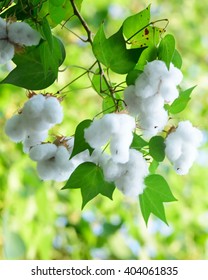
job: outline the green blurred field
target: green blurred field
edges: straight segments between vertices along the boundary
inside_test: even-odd
[[[189,119],[204,132],[206,142],[201,148],[199,158],[187,176],[181,177],[175,174],[168,161],[160,167],[160,171],[169,183],[173,193],[178,201],[166,206],[167,218],[169,222],[169,227],[152,216],[147,228],[142,218],[138,204],[125,199],[117,190],[114,195],[114,202],[100,196],[92,201],[81,212],[81,196],[79,190],[61,190],[63,183],[43,182],[37,177],[34,163],[22,151],[21,144],[12,143],[3,131],[6,119],[10,118],[22,105],[26,100],[26,91],[9,85],[0,85],[0,241],[0,259],[154,259],[208,259],[208,147],[207,143],[208,133],[208,77],[208,33],[206,29],[208,22],[207,14],[208,8],[208,2],[194,0],[152,1],[152,20],[168,18],[170,22],[166,33],[172,33],[177,41],[177,46],[183,57],[183,65],[182,70],[184,74],[183,88],[197,85],[189,105],[183,114],[178,115],[178,120]],[[66,97],[63,103],[65,115],[64,122],[52,130],[51,137],[56,133],[67,135],[72,135],[78,123],[87,118],[92,118],[101,111],[101,100],[90,87],[90,83],[86,76],[66,88]],[[84,0],[82,9],[83,15],[95,33],[104,18],[108,36],[116,31],[125,17],[146,7],[151,2],[132,0],[104,0],[100,1]],[[72,34],[66,30],[57,27],[55,33],[62,39],[66,46],[67,56],[65,63],[61,68],[68,67],[64,72],[60,72],[58,81],[47,90],[50,92],[55,92],[85,71],[74,66],[89,67],[94,61],[90,48],[82,43]],[[0,66],[0,73],[1,80],[9,70],[5,67]],[[72,30],[81,35],[85,32],[79,29],[75,21]],[[123,81],[126,77],[118,77],[113,78]]]

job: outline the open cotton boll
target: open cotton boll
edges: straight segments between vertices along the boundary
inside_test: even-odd
[[[55,156],[57,150],[57,146],[54,144],[50,143],[46,143],[44,144],[40,144],[35,146],[30,149],[29,154],[30,158],[34,161],[38,161],[47,160]]]
[[[14,22],[10,24],[9,24],[7,28],[8,30],[8,35],[9,41],[15,44],[17,44],[27,46],[38,45],[41,38],[40,34],[35,30],[28,25],[27,23],[23,22]]]
[[[95,149],[92,153],[90,157],[90,160],[97,165],[100,165],[101,167],[105,165],[110,158],[110,155],[102,151],[102,149]]]
[[[66,147],[64,146],[58,146],[57,149],[55,157],[55,160],[57,164],[60,167],[58,168],[64,169],[66,165],[69,160],[70,155]]]
[[[101,125],[103,129],[110,130],[108,131],[112,134],[113,133],[117,133],[119,131],[120,127],[120,120],[119,115],[115,113],[110,113],[112,114],[105,114],[100,121]]]
[[[42,115],[41,113],[40,116],[33,118],[32,116],[31,118],[27,117],[24,116],[24,112],[23,115],[23,121],[25,129],[27,130],[29,134],[35,132],[33,131],[39,132],[37,133],[47,130],[49,130],[52,126],[53,125],[47,122],[46,121]]]
[[[74,170],[81,164],[85,162],[92,162],[89,152],[89,150],[84,150],[84,151],[76,155],[72,158],[71,157],[70,161],[73,166]]]
[[[5,133],[9,136],[12,141],[17,143],[22,141],[25,138],[26,134],[26,130],[24,128],[22,117],[22,115],[20,114],[16,114],[18,115],[15,115],[11,118],[7,120],[5,127]]]
[[[186,141],[190,143],[196,147],[199,147],[202,141],[203,137],[203,136],[200,130],[194,127],[193,126],[190,121],[180,121],[176,130],[176,133],[184,140],[182,141]]]
[[[55,162],[53,158],[52,158],[48,160],[38,161],[37,164],[37,171],[38,175],[41,179],[45,181],[50,180],[55,180],[56,176],[56,167]]]
[[[163,110],[164,105],[164,101],[162,97],[158,94],[155,95],[141,100],[141,105],[140,107],[142,112],[146,114],[151,114],[158,111]]]
[[[176,161],[181,155],[182,154],[182,150],[183,142],[181,138],[176,134],[173,132],[174,133],[170,133],[166,139],[165,142],[166,147],[165,148],[165,152],[168,159],[172,162]]]
[[[172,81],[168,80],[164,80],[161,82],[160,89],[160,94],[167,104],[168,103],[172,103],[177,97],[178,99],[179,93],[179,92],[176,87],[173,83]]]
[[[151,80],[159,80],[164,76],[167,74],[168,70],[166,65],[163,61],[159,60],[155,60],[150,62],[149,62],[145,65],[144,69],[144,73],[148,76],[150,76]]]
[[[6,63],[13,58],[15,51],[14,47],[11,43],[6,40],[0,40],[0,64],[4,64]]]
[[[125,87],[124,94],[124,99],[126,106],[127,104],[127,109],[130,115],[135,117],[139,114],[139,110],[141,103],[141,98],[135,95],[135,86],[131,85],[126,88]]]
[[[7,32],[6,27],[7,29],[7,24],[5,20],[1,18],[0,19],[0,39],[7,39]]]
[[[126,163],[129,159],[129,148],[131,144],[133,139],[133,135],[131,131],[130,133],[122,133],[112,136],[110,144],[110,149],[112,158],[115,162],[122,163]]]
[[[135,82],[135,95],[142,98],[147,98],[154,95],[155,94],[155,90],[150,84],[149,78],[143,71],[143,73],[139,75]]]
[[[157,112],[153,112],[150,114],[145,114],[141,116],[140,121],[140,128],[142,129],[143,133],[143,135],[149,137],[153,136],[157,134],[163,130],[168,121],[168,116],[167,112],[164,109]]]
[[[171,63],[170,65],[169,74],[169,78],[173,81],[175,85],[179,85],[181,82],[183,78],[183,75],[181,71]]]
[[[126,196],[135,197],[142,193],[145,187],[144,183],[144,179],[148,174],[148,166],[145,160],[140,152],[135,150],[136,149],[130,149],[130,154],[129,161],[125,164],[121,165],[123,166],[123,172],[120,177],[118,177],[115,181],[116,187],[123,192]]]
[[[24,153],[29,153],[29,152],[32,147],[37,145],[44,141],[48,136],[48,132],[46,129],[45,131],[33,132],[30,131],[29,133],[27,130],[26,135],[23,141],[23,149]]]
[[[62,122],[63,118],[63,112],[62,107],[60,104],[60,103],[56,97],[47,97],[44,104],[43,113],[44,119],[49,123],[54,124],[58,124]]]
[[[111,136],[111,131],[104,126],[104,128],[102,124],[103,124],[101,120],[94,120],[89,127],[84,130],[84,137],[87,143],[93,148],[99,148],[106,144],[109,140]]]
[[[196,158],[197,154],[197,150],[191,145],[186,144],[184,143],[183,147],[183,151],[180,157],[174,163],[174,168],[177,174],[182,175],[186,175],[189,171],[189,170],[193,164]]]
[[[39,95],[35,95],[28,100],[24,105],[22,112],[23,113],[25,117],[30,118],[34,118],[39,117],[44,107],[45,99],[45,97],[41,94],[37,94]]]
[[[125,170],[123,165],[115,162],[112,158],[109,158],[107,162],[103,165],[103,171],[104,177],[107,182],[112,182],[119,178],[123,174],[124,170]]]
[[[119,128],[117,132],[119,134],[125,134],[129,132],[132,132],[136,127],[135,118],[133,118],[133,117],[126,114],[115,114],[117,119],[119,122]]]

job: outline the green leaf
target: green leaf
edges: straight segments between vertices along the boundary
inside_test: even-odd
[[[42,24],[42,32],[45,39],[48,43],[49,46],[52,51],[53,49],[53,38],[50,26],[46,17],[44,19],[43,17]]]
[[[176,200],[171,191],[166,181],[162,176],[157,174],[153,174],[145,178],[145,183],[146,187],[143,193],[139,196],[140,201],[141,211],[143,216],[146,223],[147,224],[151,213],[158,217],[160,219],[167,224],[163,202],[169,202],[176,201]]]
[[[149,142],[149,152],[150,154],[153,158],[154,159],[159,162],[163,161],[165,157],[165,147],[164,138],[160,136],[155,136],[151,138]]]
[[[113,191],[114,193],[115,186],[113,183],[109,183],[104,180],[103,172],[101,168],[95,164],[90,162],[85,162],[78,166],[74,172],[72,174],[63,189],[70,189],[81,188],[81,192],[83,201],[82,204],[82,208],[91,200],[99,194],[100,194],[109,198],[112,199]]]
[[[174,37],[170,34],[168,34],[162,39],[158,48],[158,59],[163,61],[165,62],[168,69],[169,69],[170,65],[171,62],[174,56],[175,50],[175,41]]]
[[[178,98],[174,100],[174,102],[169,106],[168,110],[171,114],[175,114],[179,113],[185,109],[187,105],[191,98],[190,97],[190,96],[192,92],[196,86],[192,87],[180,93]]]
[[[49,11],[50,17],[54,23],[58,24],[65,20],[67,20],[71,17],[73,16],[74,12],[73,8],[69,0],[61,0],[57,1],[53,0],[50,0],[49,3]],[[83,0],[74,0],[74,2],[79,11]]]
[[[148,145],[148,142],[147,142],[141,137],[135,133],[133,133],[133,140],[131,146],[132,149],[137,149],[135,150],[141,151],[141,150],[143,147]]]
[[[102,106],[102,110],[104,114],[115,112],[116,108],[114,101],[112,98],[113,97],[108,96],[104,98],[103,99]]]
[[[89,144],[85,141],[84,134],[84,130],[89,127],[92,122],[91,120],[87,119],[79,123],[79,124],[76,129],[75,134],[74,145],[72,153],[70,158],[71,158],[77,154],[78,154],[83,151],[87,149],[90,151],[90,154],[93,150]]]
[[[102,24],[94,38],[93,45],[93,51],[96,58],[103,64],[108,68],[115,72],[119,74],[125,74],[134,68],[142,52],[146,48],[132,49],[126,49],[126,44],[122,32],[122,28],[116,33],[107,39],[104,32],[103,26]]]
[[[131,16],[126,19],[123,24],[123,32],[127,40],[131,37],[141,29],[148,25],[150,21],[150,4],[147,8],[134,15]],[[134,43],[138,34],[131,39],[130,40],[131,43]]]
[[[14,63],[16,64],[16,68],[10,72],[8,76],[0,83],[3,84],[11,84],[31,90],[38,90],[46,88],[54,82],[58,75],[58,66],[60,66],[65,58],[65,52],[64,47],[60,40],[53,36],[53,48],[52,53],[47,41],[42,42],[38,47],[34,48],[28,48],[24,54],[15,55],[13,59]]]
[[[182,65],[182,58],[179,52],[175,49],[172,60],[173,65],[178,68],[181,69]]]
[[[153,174],[155,173],[159,165],[159,161],[158,163],[157,161],[153,159],[154,160],[150,163],[149,170],[150,173]]]
[[[99,69],[95,71],[95,73],[92,78],[92,85],[96,92],[103,97],[107,94],[109,93],[109,89],[107,84],[106,83],[104,78],[102,74],[101,76],[99,73],[100,72]]]

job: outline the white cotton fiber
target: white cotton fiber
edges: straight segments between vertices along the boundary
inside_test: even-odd
[[[112,136],[110,144],[110,149],[112,158],[115,162],[120,163],[126,163],[129,159],[129,148],[131,144],[133,139],[133,135],[131,131],[130,132],[122,133]]]
[[[40,132],[34,131],[26,131],[26,135],[23,141],[22,140],[23,145],[23,149],[24,153],[29,153],[29,152],[32,147],[37,145],[44,141],[48,136],[48,131],[46,130],[42,131],[38,131]]]
[[[5,127],[5,133],[9,136],[11,140],[17,143],[18,142],[20,142],[25,138],[26,132],[23,125],[22,116],[21,114],[16,114],[18,115],[15,115],[11,118],[7,120]]]
[[[29,154],[30,158],[34,161],[38,161],[47,160],[55,156],[57,150],[57,146],[55,144],[49,143],[45,143],[43,144],[37,145],[31,148]]]
[[[37,117],[33,118],[34,117],[28,118],[24,117],[23,121],[26,129],[29,133],[30,135],[30,133],[35,131],[39,133],[40,132],[45,130],[49,130],[52,126],[52,124],[48,123],[41,114]]]
[[[160,87],[160,93],[161,97],[165,100],[166,103],[172,103],[177,97],[178,99],[179,93],[179,92],[176,87],[171,81],[167,80],[163,80]]]
[[[177,132],[184,141],[187,141],[197,147],[201,144],[203,136],[202,135],[201,131],[194,127],[193,126],[190,121],[180,121],[177,128]]]
[[[111,136],[111,131],[105,127],[102,126],[102,121],[100,120],[94,120],[89,127],[84,130],[84,136],[87,143],[93,148],[99,148],[104,145],[108,142]]]
[[[148,115],[146,114],[152,115],[150,114],[155,113],[159,111],[163,110],[164,104],[164,99],[158,94],[155,95],[141,100],[140,113],[143,114]]]
[[[7,25],[6,21],[4,19],[0,18],[0,39],[7,39],[7,33],[6,29]]]
[[[149,77],[143,72],[143,73],[139,75],[135,82],[135,95],[142,98],[147,98],[154,95],[156,93],[154,88],[150,85]]]
[[[13,45],[9,42],[6,40],[0,40],[0,64],[4,64],[6,63],[13,58],[15,50]]]
[[[55,164],[54,159],[50,159],[52,160],[42,161],[38,161],[37,165],[37,169],[38,175],[41,179],[45,181],[50,180],[55,180],[56,172],[56,168]]]
[[[125,164],[122,165],[123,171],[121,175],[117,179],[116,177],[115,183],[118,189],[123,192],[126,196],[132,197],[136,197],[143,192],[143,191],[145,187],[144,183],[144,179],[148,174],[148,166],[146,162],[141,153],[133,149],[130,149],[130,154],[129,161]]]
[[[166,139],[165,142],[166,147],[165,150],[166,155],[168,159],[172,162],[176,161],[181,155],[182,153],[182,148],[183,142],[181,138],[177,136],[178,135],[174,133],[170,133]]]
[[[31,26],[24,22],[15,22],[8,25],[8,37],[11,43],[27,46],[38,45],[41,38],[39,33],[35,30],[30,27]]]
[[[141,103],[141,98],[137,97],[135,93],[135,86],[131,85],[124,90],[124,100],[127,107],[127,109],[130,115],[135,117],[139,114]]]
[[[54,97],[50,96],[52,97],[47,97],[44,104],[43,115],[43,117],[48,123],[53,124],[58,124],[62,122],[63,118],[63,114],[62,107],[60,104],[60,103],[56,97]]]
[[[171,63],[170,66],[169,72],[169,76],[168,77],[173,81],[175,85],[179,85],[181,82],[183,78],[183,76],[182,72]]]
[[[107,182],[112,182],[119,178],[123,174],[124,170],[124,166],[121,164],[117,163],[111,158],[109,158],[107,162],[103,165],[103,169],[104,177]]]
[[[39,117],[43,110],[45,101],[45,97],[41,94],[39,94],[31,97],[24,105],[23,109],[23,113],[26,118],[34,118]]]

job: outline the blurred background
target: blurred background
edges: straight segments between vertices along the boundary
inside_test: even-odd
[[[205,140],[200,150],[198,159],[187,176],[177,176],[167,161],[160,166],[160,173],[165,177],[178,201],[165,205],[167,218],[169,222],[169,227],[152,216],[146,228],[139,208],[139,204],[126,199],[116,190],[114,194],[114,202],[100,196],[90,202],[81,212],[81,195],[79,190],[61,190],[63,183],[43,182],[37,177],[35,165],[22,151],[22,144],[16,144],[10,141],[3,131],[6,120],[18,111],[26,100],[26,91],[17,87],[6,85],[0,85],[0,238],[0,259],[150,259],[208,259],[208,147],[207,143],[208,133],[208,34],[206,30],[208,25],[208,2],[193,0],[146,1],[130,0],[104,0],[100,1],[83,0],[82,13],[94,33],[104,19],[108,36],[118,29],[123,21],[127,16],[138,12],[151,3],[152,20],[168,18],[170,22],[167,28],[167,33],[171,33],[176,37],[177,47],[183,58],[183,66],[184,80],[181,86],[185,89],[197,85],[186,111],[176,117],[178,121],[188,119],[203,132]],[[52,130],[51,135],[55,134],[72,135],[78,123],[87,118],[92,118],[101,111],[101,100],[90,86],[90,80],[84,76],[66,88],[66,97],[63,103],[65,116],[63,123]],[[67,52],[67,57],[61,69],[68,68],[59,74],[58,81],[46,91],[54,93],[85,71],[76,67],[76,65],[87,68],[93,64],[94,60],[89,46],[83,43],[75,36],[65,28],[57,27],[54,31],[64,42]],[[66,26],[80,35],[85,35],[84,31],[74,21]],[[4,78],[13,65],[0,66],[0,78]],[[115,77],[116,82],[125,80],[125,76]]]

